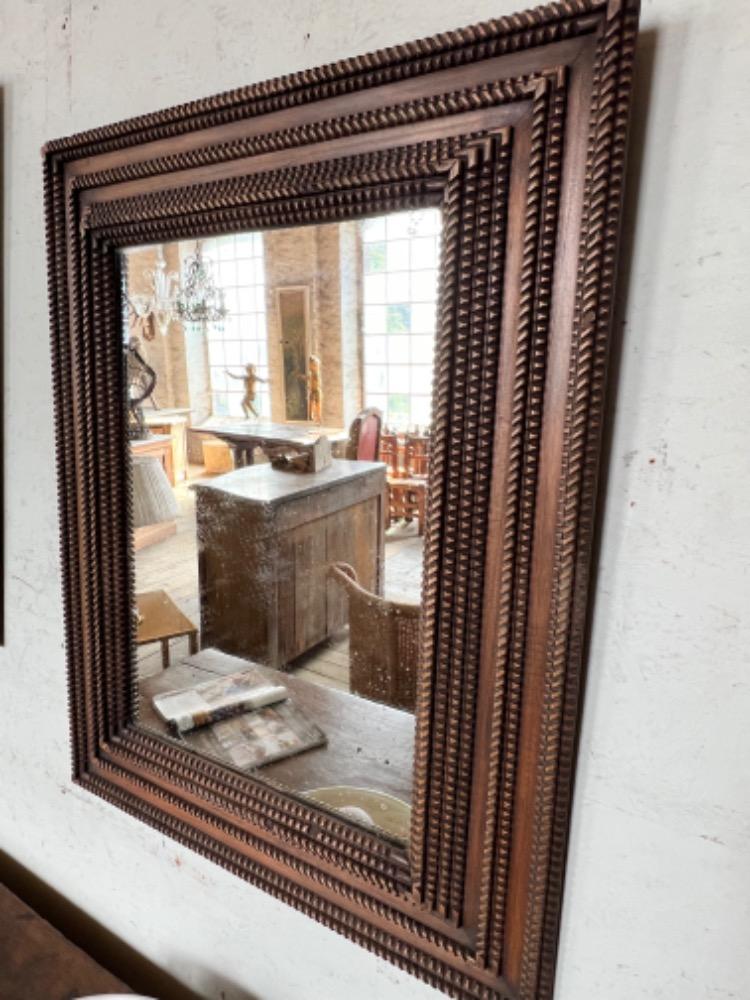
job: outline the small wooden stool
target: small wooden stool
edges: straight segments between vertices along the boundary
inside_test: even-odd
[[[170,665],[169,639],[187,635],[189,640],[189,651],[191,655],[198,652],[198,629],[177,606],[164,590],[136,594],[137,607],[140,618],[136,638],[136,646],[160,641],[162,650],[162,664],[165,669]]]
[[[226,442],[215,438],[203,439],[202,446],[203,458],[206,474],[223,474],[234,470],[234,463],[231,449]]]

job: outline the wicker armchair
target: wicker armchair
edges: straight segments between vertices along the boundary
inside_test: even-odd
[[[342,586],[348,595],[350,640],[350,690],[354,693],[373,700],[411,711],[415,710],[420,605],[388,600],[366,590],[359,585],[355,570],[347,563],[334,563],[329,566],[329,576]]]

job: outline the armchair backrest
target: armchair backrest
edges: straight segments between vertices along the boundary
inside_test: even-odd
[[[355,570],[347,563],[332,563],[328,570],[330,577],[343,587],[347,594],[349,604],[350,692],[399,708],[414,711],[416,698],[416,674],[418,661],[420,605],[390,600],[365,590],[358,582]]]
[[[379,409],[372,407],[360,412],[353,420],[350,428],[346,451],[346,457],[351,460],[370,461],[378,461],[382,420],[382,414]]]

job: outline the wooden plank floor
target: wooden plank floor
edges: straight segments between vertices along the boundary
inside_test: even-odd
[[[165,589],[183,612],[196,624],[200,622],[194,493],[186,482],[175,487],[179,511],[176,534],[136,553],[136,591]],[[417,533],[416,524],[399,523],[388,530],[385,543],[385,596],[416,602],[420,600],[423,540]],[[319,684],[344,690],[349,689],[349,665],[348,630],[344,629],[338,634],[297,660],[294,668],[297,675]],[[139,676],[146,677],[162,670],[159,644],[138,647],[137,656]],[[170,649],[173,660],[188,655],[188,643],[186,638],[171,640]],[[192,467],[193,481],[200,468]]]

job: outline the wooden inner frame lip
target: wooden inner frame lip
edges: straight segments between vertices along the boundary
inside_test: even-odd
[[[308,816],[314,818],[320,815],[320,810],[315,807],[296,798],[292,798],[297,806],[307,813]],[[285,796],[285,791],[277,786],[270,786],[263,783],[262,778],[257,780],[257,784],[266,789],[270,787],[277,792],[279,796]],[[451,928],[451,934],[459,940],[466,937],[458,928]],[[393,883],[391,887],[391,892],[402,892],[403,890],[397,883]],[[161,220],[167,228],[162,238],[169,238],[168,228],[169,224],[168,220],[165,219]],[[247,778],[247,787],[251,788],[256,779]],[[345,824],[338,822],[339,829],[345,831],[348,829]],[[112,239],[112,234],[110,234],[110,245],[115,246],[118,241]],[[319,858],[317,854],[313,854],[309,857],[319,863]],[[117,277],[112,276],[111,281],[113,285],[118,285]],[[267,836],[267,830],[264,834],[265,827],[257,827],[258,831]],[[402,852],[394,851],[394,858],[399,855],[403,858],[404,856]],[[123,766],[132,766],[132,762],[129,764],[123,761]],[[248,801],[248,809],[252,810],[252,803]],[[121,228],[126,231],[129,227],[125,225]],[[92,230],[92,236],[96,236],[96,230]],[[132,751],[137,753],[137,748],[135,745]],[[311,219],[311,222],[319,220]],[[150,780],[154,780],[153,774]],[[145,772],[140,772],[144,776]],[[123,242],[127,242],[126,238]],[[334,826],[336,824],[334,819]],[[286,793],[288,795],[292,793]],[[373,843],[375,842],[373,837]]]
[[[261,863],[267,863],[276,855],[286,856],[288,871],[299,871],[305,868],[315,869],[321,875],[353,889],[371,901],[391,908],[414,922],[414,926],[429,929],[443,941],[442,948],[456,949],[465,959],[472,956],[472,939],[467,932],[444,921],[436,915],[420,906],[404,887],[393,883],[389,885],[382,876],[378,880],[359,877],[318,853],[306,850],[278,833],[274,834],[268,824],[259,824],[246,815],[242,815],[228,802],[224,806],[215,792],[209,801],[194,788],[190,789],[180,782],[169,780],[152,769],[134,763],[131,758],[118,751],[116,744],[110,744],[100,755],[88,772],[93,775],[99,774],[125,787],[132,787],[133,782],[140,788],[152,787],[149,797],[154,803],[161,801],[157,789],[181,803],[181,808],[192,815],[198,807],[218,823],[233,827],[238,832],[235,841],[246,855]],[[239,836],[243,832],[264,846],[254,846]],[[124,746],[129,742],[127,730],[120,739]],[[266,790],[277,791],[273,786],[266,786]]]
[[[260,223],[252,216],[242,217],[239,213],[239,204],[215,209],[210,212],[200,211],[180,216],[157,216],[149,220],[149,238],[134,242],[139,232],[139,224],[134,222],[119,222],[106,225],[89,227],[90,215],[82,223],[96,248],[105,253],[161,243],[210,238],[248,230],[249,226],[264,231],[327,223],[333,221],[354,221],[371,215],[409,209],[413,207],[438,207],[442,204],[445,179],[443,173],[413,180],[413,190],[404,194],[405,185],[395,182],[343,189],[340,193],[345,197],[353,196],[345,218],[331,220],[316,201],[318,194],[313,193],[276,200],[258,200],[243,204],[259,211],[267,208],[266,222]],[[279,222],[281,212],[293,204],[298,213],[291,222]],[[356,194],[367,190],[369,204],[364,206],[356,201]],[[400,188],[404,203],[402,208],[395,207],[396,196],[393,191]],[[305,207],[304,213],[299,209]]]
[[[361,894],[346,896],[329,880],[313,877],[298,868],[255,850],[228,829],[206,819],[206,810],[202,807],[198,815],[186,800],[174,819],[176,824],[182,820],[214,839],[274,872],[284,873],[300,886],[346,908],[352,915],[371,922],[379,904],[401,912],[405,920],[399,925],[405,939],[435,960],[452,966],[458,971],[465,971],[467,961],[473,961],[463,935],[454,934],[454,941],[447,942],[446,928],[433,915],[409,906],[409,901],[370,893],[365,898]],[[141,801],[158,809],[162,804],[161,797],[127,775],[111,769],[94,766],[81,784],[86,785],[89,780],[98,778],[137,795]],[[494,975],[472,964],[472,976],[502,996],[513,996],[513,992],[504,977]],[[341,883],[341,872],[334,869],[333,879]],[[231,825],[238,826],[233,816],[229,821]]]
[[[280,796],[291,796],[293,802],[307,813],[310,822],[314,821],[314,817],[318,816],[320,811],[311,804],[305,802],[296,797],[289,791],[275,785],[264,783],[262,778],[248,777],[246,781],[248,790],[254,787],[273,790]],[[110,230],[107,238],[109,244],[113,247],[128,245],[128,236],[115,237],[114,232]],[[443,924],[443,928],[449,928],[449,933],[460,940],[466,940],[466,932],[449,924]],[[159,239],[166,240],[170,239],[169,220],[163,217],[160,221],[165,228]],[[399,857],[408,864],[407,854],[401,849],[395,847],[392,851],[394,860]],[[528,101],[523,100],[516,105],[516,116],[529,108]],[[516,156],[516,171],[523,173],[524,165]],[[125,232],[132,228],[132,224],[123,224],[123,227],[114,227],[114,231],[121,230]],[[397,892],[403,891],[397,883],[393,883],[390,891]],[[528,119],[523,119],[520,127],[525,132],[528,128]],[[267,832],[264,827],[258,827],[259,834],[267,837]],[[346,831],[348,827],[339,821],[338,826],[340,830]],[[121,766],[126,767],[133,766],[123,759]],[[119,283],[117,278],[112,277],[112,283],[116,285]],[[437,194],[432,200],[435,204],[439,203]],[[439,175],[437,179],[443,183],[445,178]],[[310,224],[320,220],[311,217]],[[252,809],[252,803],[248,801],[247,809]],[[160,737],[149,734],[154,739],[159,741]],[[132,752],[137,753],[137,747],[133,745]],[[317,855],[312,854],[311,858],[319,859]],[[108,756],[112,751],[111,745],[108,749]],[[96,230],[91,230],[92,235],[96,235]],[[189,753],[185,751],[186,759],[189,758]],[[150,780],[159,780],[152,775]],[[142,777],[147,772],[141,772]],[[334,817],[334,824],[337,822]],[[375,837],[372,842],[375,843]]]
[[[529,100],[519,99],[489,108],[401,126],[396,126],[362,134],[275,151],[190,169],[174,171],[135,180],[82,189],[78,198],[81,208],[108,201],[118,201],[137,196],[233,178],[239,178],[314,162],[332,161],[396,147],[403,148],[425,142],[486,130],[510,128],[529,110]]]
[[[220,800],[224,798],[230,811],[258,827],[262,836],[286,843],[295,841],[291,831],[296,827],[296,841],[303,833],[306,837],[323,836],[328,840],[335,835],[343,842],[349,841],[360,857],[369,849],[372,857],[393,869],[398,875],[390,881],[392,892],[408,891],[408,856],[403,847],[386,836],[349,825],[334,813],[320,808],[299,793],[256,776],[235,771],[209,757],[198,757],[209,762],[210,779],[191,768],[196,754],[175,741],[153,732],[136,722],[127,722],[120,736],[100,747],[102,758],[117,761],[122,768],[137,771],[142,777],[164,784],[164,776],[150,765],[145,749],[152,751],[166,743],[172,748],[173,770],[165,787],[172,787],[176,790],[202,787]],[[275,833],[269,832],[267,823],[279,821],[272,815],[287,811],[286,824]],[[374,869],[369,882],[388,881],[388,877]],[[228,777],[226,781],[217,780],[212,774],[218,770]],[[309,851],[310,857],[318,857],[315,851]]]
[[[300,104],[281,110],[241,118],[224,124],[158,140],[140,145],[72,160],[65,168],[73,177],[132,163],[138,163],[178,153],[184,153],[222,143],[340,117],[344,101],[346,115],[398,105],[409,101],[432,97],[479,84],[531,75],[552,65],[572,64],[584,49],[595,43],[595,25],[591,25],[587,33],[566,40],[483,60],[449,69],[424,73],[406,80],[350,92],[345,95]]]
[[[200,758],[208,761],[210,777],[191,770],[195,755],[187,748],[141,725],[137,722],[128,723],[116,739],[100,744],[99,756],[138,776],[179,794],[192,794],[197,787],[218,802],[224,802],[227,810],[240,822],[249,824],[262,838],[311,859],[320,857],[320,853],[298,845],[300,841],[318,836],[329,842],[336,836],[343,843],[348,842],[360,860],[363,871],[367,868],[366,851],[370,851],[372,858],[391,868],[395,874],[391,878],[373,866],[369,877],[357,876],[358,880],[369,885],[388,884],[390,891],[397,894],[409,891],[408,856],[402,846],[384,835],[350,826],[334,813],[321,808],[301,794],[256,776],[228,769],[222,762],[204,755]],[[155,748],[166,742],[173,750],[173,769],[168,780],[152,766],[144,747]],[[216,770],[232,776],[226,782],[213,776]],[[279,813],[283,815],[284,823],[278,820]],[[276,831],[271,829],[270,823],[276,824]],[[329,855],[334,848],[327,847]]]
[[[498,397],[493,456],[493,485],[488,513],[488,536],[495,536],[504,523],[505,507],[502,474],[507,464],[511,424],[506,405],[513,399],[513,361],[517,347],[514,332],[518,317],[519,301],[518,276],[521,270],[528,181],[527,171],[531,149],[531,123],[528,111],[514,129],[509,195],[500,343],[498,362]],[[475,728],[476,736],[468,851],[474,863],[470,865],[465,891],[464,923],[475,931],[478,923],[481,874],[479,861],[489,807],[486,747],[490,744],[491,700],[485,697],[478,704]],[[489,688],[496,669],[495,654],[495,637],[498,619],[498,585],[500,545],[488,545],[485,571],[485,596],[479,669],[479,685],[484,679]]]

